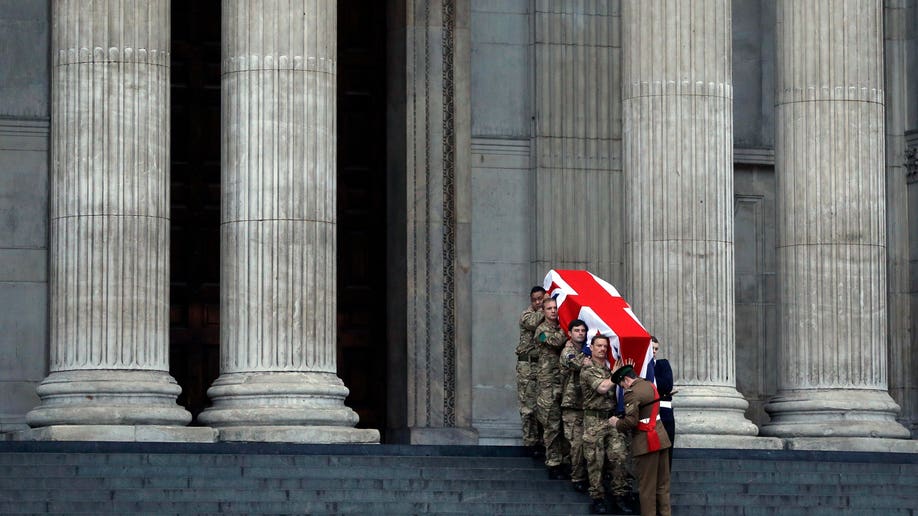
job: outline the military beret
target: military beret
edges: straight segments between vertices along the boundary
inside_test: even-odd
[[[620,383],[624,378],[628,374],[634,371],[633,366],[629,364],[627,364],[617,369],[617,370],[612,373],[611,377],[611,381],[616,385]]]

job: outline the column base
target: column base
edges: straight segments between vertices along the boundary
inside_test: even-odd
[[[896,421],[899,407],[887,392],[870,389],[807,389],[807,390],[783,390],[766,404],[765,408],[772,421],[762,426],[762,434],[779,437],[846,437],[910,439],[910,431]]]
[[[42,403],[27,414],[26,420],[30,427],[45,427],[59,425],[147,425],[180,426],[187,425],[191,420],[191,414],[175,402],[181,389],[170,375],[163,371],[123,370],[69,370],[52,372],[36,389]]]
[[[706,435],[692,434],[684,435],[677,432],[675,448],[743,449],[760,450],[781,450],[785,448],[784,440],[778,438],[728,435]]]
[[[749,404],[735,388],[719,386],[677,386],[678,392],[673,397],[673,408],[675,413],[677,442],[691,435],[704,436],[740,436],[753,437],[758,435],[758,427],[744,416]]]
[[[154,425],[55,425],[31,429],[11,434],[11,440],[18,441],[85,441],[108,442],[175,442],[198,443],[212,443],[216,441],[217,433],[214,429],[205,427],[168,426]]]
[[[791,438],[783,439],[786,443],[786,449],[791,450],[840,451],[855,451],[889,453],[918,453],[918,441],[905,439],[872,438],[860,437],[824,437],[820,438]]]
[[[359,420],[358,415],[343,403],[349,391],[335,374],[324,372],[249,372],[245,373],[227,373],[220,376],[207,392],[214,404],[199,415],[199,421],[220,430],[220,439],[230,441],[296,442],[303,443],[352,443],[379,442],[378,430],[353,429]]]
[[[363,429],[327,426],[241,426],[220,428],[218,439],[225,442],[275,442],[317,444],[379,444],[380,440],[379,431],[374,429]]]

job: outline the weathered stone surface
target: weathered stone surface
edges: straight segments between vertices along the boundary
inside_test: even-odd
[[[814,4],[802,10],[798,2],[777,2],[776,158],[777,197],[780,208],[777,223],[778,234],[780,353],[778,394],[765,407],[773,420],[761,428],[764,435],[795,437],[909,437],[909,432],[895,421],[899,408],[887,392],[887,338],[888,332],[884,144],[884,95],[882,21],[882,3],[842,0],[835,5]]]
[[[680,433],[755,436],[757,427],[743,417],[748,404],[735,388],[734,222],[733,211],[731,8],[730,1],[686,2],[627,0],[622,3],[622,72],[624,192],[626,296],[649,332],[659,337],[671,361],[679,393],[673,401]]]
[[[622,182],[621,125],[622,109],[619,62],[622,56],[619,1],[602,0],[595,2],[535,2],[531,18],[533,43],[533,142],[532,157],[534,202],[530,205],[533,228],[531,271],[532,277],[543,278],[549,269],[586,269],[615,285],[621,285],[623,204],[619,202]]]
[[[107,441],[130,442],[184,442],[207,443],[216,441],[216,430],[206,427],[195,427],[152,425],[102,425],[89,424],[85,425],[55,425],[32,429],[10,435],[12,440],[29,441]]]
[[[367,442],[380,439],[376,430],[353,430],[359,416],[343,404],[348,391],[336,374],[336,176],[336,2],[329,0],[295,2],[297,6],[261,0],[223,1],[223,119],[221,259],[221,375],[207,392],[214,404],[200,415],[200,421],[221,429],[220,439],[307,442]]]
[[[676,448],[744,449],[779,450],[786,448],[783,439],[769,437],[743,436],[734,435],[710,434],[705,435],[696,433],[692,434],[680,434],[677,429]],[[711,421],[711,423],[716,423],[716,421]]]
[[[191,415],[174,402],[180,390],[168,373],[169,181],[169,100],[170,4],[164,0],[142,4],[121,0],[99,0],[91,2],[63,1],[52,3],[52,95],[49,281],[50,321],[50,374],[37,388],[43,403],[26,416],[30,426],[111,424],[116,425],[186,425]]]

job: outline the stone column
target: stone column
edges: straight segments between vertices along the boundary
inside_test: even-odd
[[[52,72],[50,238],[50,373],[37,389],[42,404],[26,416],[31,427],[48,427],[41,437],[96,440],[144,438],[131,429],[97,427],[90,433],[68,433],[75,429],[56,425],[185,425],[192,416],[174,401],[181,390],[168,372],[169,180],[169,89],[170,3],[166,0],[144,2],[125,0],[61,0],[52,2]]]
[[[899,408],[887,392],[887,260],[884,148],[884,81],[882,0],[836,0],[828,3],[778,0],[776,23],[776,158],[780,341],[779,392],[766,406],[772,421],[761,429],[763,434],[787,437],[909,437],[909,433],[894,420]]]
[[[622,253],[622,189],[620,68],[618,64],[621,54],[619,1],[535,0],[531,14],[534,60],[533,82],[534,90],[532,153],[534,168],[530,206],[533,223],[532,253],[532,282],[538,285],[549,269],[587,269],[614,284],[620,285]]]
[[[414,444],[478,444],[478,433],[472,426],[471,259],[470,92],[470,0],[396,0],[390,3],[389,88],[389,136],[388,213],[390,232],[387,259],[391,273],[387,279],[387,317],[389,324],[389,388],[387,441]]]
[[[757,427],[743,416],[748,404],[736,390],[735,365],[734,300],[731,2],[727,0],[627,0],[622,2],[622,72],[626,291],[636,313],[651,333],[661,337],[670,355],[679,391],[674,400],[680,445],[727,446],[757,433]]]
[[[356,413],[343,404],[348,391],[336,374],[336,137],[336,2],[332,0],[224,0],[222,7],[222,92],[223,96],[221,274],[221,374],[208,392],[214,405],[202,413],[199,420],[220,429],[220,440],[309,442],[314,443],[379,442],[379,431],[351,428],[359,421]]]
[[[911,361],[912,352],[909,283],[909,235],[908,190],[906,160],[906,138],[908,98],[907,78],[908,72],[907,55],[908,23],[908,11],[905,0],[886,0],[884,31],[885,54],[886,126],[886,155],[887,248],[889,344],[889,381],[890,393],[902,409],[898,419],[908,428],[915,428],[918,406],[915,389],[915,373]]]

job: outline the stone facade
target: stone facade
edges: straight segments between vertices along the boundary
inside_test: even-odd
[[[387,246],[388,442],[514,444],[520,438],[514,381],[515,316],[550,267],[586,268],[617,285],[652,332],[663,339],[681,391],[674,400],[682,445],[828,448],[901,449],[880,438],[907,438],[918,420],[918,223],[918,148],[918,0],[838,0],[829,13],[804,0],[592,0],[388,0],[387,58]],[[169,1],[0,1],[0,87],[0,328],[0,430],[23,438],[62,439],[374,442],[374,430],[353,428],[357,417],[345,404],[347,389],[338,377],[335,344],[335,155],[336,2],[255,0],[223,1],[221,375],[209,390],[212,403],[192,432],[168,368],[168,257]]]

